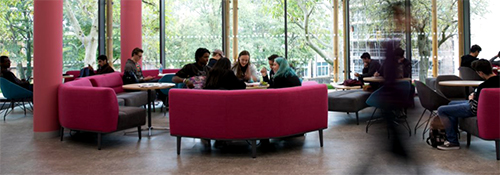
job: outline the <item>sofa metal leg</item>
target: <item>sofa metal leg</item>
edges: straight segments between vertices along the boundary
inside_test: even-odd
[[[181,137],[179,136],[177,136],[177,155],[180,155],[181,139]]]
[[[251,142],[252,146],[252,158],[256,158],[256,146],[257,148],[256,140],[252,140]]]
[[[471,139],[471,134],[467,132],[467,147],[471,146],[470,145]]]
[[[347,112],[348,116],[350,113],[351,112]]]
[[[323,130],[322,129],[318,130],[319,132],[320,146],[321,147],[323,147]]]
[[[495,140],[496,155],[496,159],[499,160],[500,160],[500,140]]]
[[[139,140],[143,138],[142,137],[141,126],[139,126],[137,127],[138,131],[138,134]]]
[[[63,141],[64,131],[64,127],[61,126],[60,131],[60,141]]]
[[[356,117],[357,125],[359,125],[359,116],[358,112],[354,113],[356,114]]]
[[[102,134],[100,133],[98,133],[98,150],[101,150]]]

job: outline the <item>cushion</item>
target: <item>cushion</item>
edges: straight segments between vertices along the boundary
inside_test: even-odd
[[[367,107],[366,101],[370,95],[372,93],[361,90],[349,90],[347,91],[338,91],[332,92],[328,94],[328,110],[330,111],[351,112],[356,112]]]
[[[118,121],[117,130],[121,130],[130,128],[144,125],[146,122],[146,111],[144,108],[136,107],[128,107],[120,106],[119,109]]]
[[[91,81],[93,86],[98,87],[109,87],[113,89],[117,94],[120,93],[124,92],[123,87],[122,89],[123,83],[122,78],[119,72],[114,72],[116,73],[112,73],[99,75],[89,77],[90,81]]]
[[[125,92],[117,94],[117,98],[119,99],[123,99],[125,102],[125,106],[136,106],[136,107],[148,104],[147,91],[136,91],[132,92]],[[155,99],[156,95],[156,92],[154,91],[153,90],[151,94],[152,98],[150,99]]]
[[[459,125],[460,129],[465,131],[475,136],[479,136],[477,121],[477,117],[468,117],[466,118],[459,118]]]

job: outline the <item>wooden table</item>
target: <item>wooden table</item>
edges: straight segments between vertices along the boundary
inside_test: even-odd
[[[166,89],[174,87],[176,85],[173,83],[135,83],[137,84],[132,84],[122,85],[123,89],[130,90],[136,90],[147,91],[148,99],[148,136],[151,136],[151,132],[153,128],[154,129],[152,126],[151,119],[151,100],[152,102],[151,95],[151,91],[153,90],[162,89]]]
[[[341,85],[333,83],[330,84],[337,90],[341,89],[342,90],[348,90],[361,89],[361,88],[360,84],[359,86],[349,86]]]
[[[385,81],[383,77],[365,77],[364,76],[363,81],[370,82],[383,82]],[[402,78],[400,79],[396,79],[399,81],[411,81],[411,78]]]
[[[268,85],[270,84],[262,85],[258,82],[254,83],[245,83],[246,85],[246,89],[266,89],[270,86]]]
[[[439,85],[445,86],[460,87],[465,87],[466,100],[468,100],[469,88],[470,87],[476,87],[480,85],[480,84],[484,82],[485,81],[463,80],[454,80],[452,81],[441,81],[440,80]]]

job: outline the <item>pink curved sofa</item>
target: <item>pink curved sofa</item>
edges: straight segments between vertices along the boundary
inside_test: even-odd
[[[221,140],[251,140],[252,144],[252,157],[256,158],[256,140],[262,139],[286,137],[313,131],[319,131],[320,143],[323,147],[322,130],[327,128],[328,105],[327,98],[327,88],[325,84],[308,83],[304,83],[304,86],[288,88],[276,89],[242,90],[203,90],[181,89],[171,89],[169,93],[170,107],[169,118],[171,135],[177,137],[177,154],[180,154],[180,145],[182,137],[186,137]]]

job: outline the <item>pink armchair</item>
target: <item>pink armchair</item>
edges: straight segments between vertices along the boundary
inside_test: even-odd
[[[459,123],[461,129],[467,131],[467,146],[470,146],[471,134],[485,140],[494,140],[496,149],[496,156],[497,160],[500,160],[500,101],[500,88],[486,88],[481,91],[478,103],[477,117],[471,117],[460,120]]]
[[[63,141],[64,132],[64,128],[69,128],[67,129],[99,133],[98,134],[98,149],[101,150],[101,135],[104,133],[108,133],[130,128],[137,127],[139,132],[139,140],[141,137],[141,126],[145,124],[145,120],[146,114],[145,109],[137,107],[124,107],[118,106],[117,98],[115,92],[112,88],[104,87],[93,87],[89,79],[83,78],[60,85],[58,91],[58,100],[59,120],[61,127],[61,141]]]

